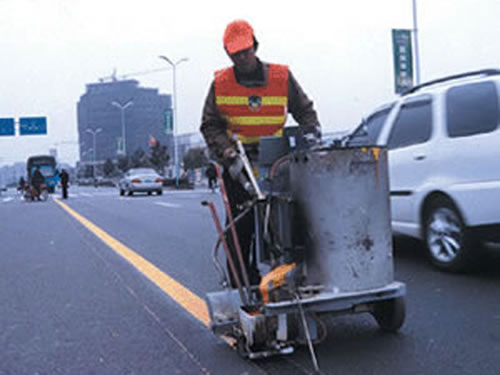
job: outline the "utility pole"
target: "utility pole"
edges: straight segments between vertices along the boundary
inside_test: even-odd
[[[173,127],[174,149],[174,159],[176,179],[176,187],[179,188],[179,165],[178,156],[177,135],[177,129],[178,125],[177,114],[177,108],[178,108],[176,92],[176,67],[181,63],[188,60],[188,58],[182,58],[175,63],[171,61],[168,57],[164,56],[159,56],[159,58],[167,62],[172,67],[173,71],[173,97],[174,101],[173,114]]]
[[[416,85],[420,85],[420,69],[419,52],[418,37],[417,16],[417,8],[416,1],[418,0],[413,0],[413,33],[414,38],[415,54],[415,63],[416,81]]]
[[[101,129],[103,128],[99,128],[94,130],[90,129],[86,129],[86,132],[90,133],[93,137],[93,176],[95,184],[96,182],[96,135],[103,130]]]
[[[123,149],[123,153],[126,157],[126,138],[125,123],[125,119],[124,112],[126,108],[133,105],[133,101],[131,100],[129,101],[123,105],[116,101],[112,101],[111,105],[115,106],[121,110],[121,119],[122,135]]]

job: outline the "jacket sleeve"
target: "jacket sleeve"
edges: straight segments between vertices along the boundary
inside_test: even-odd
[[[204,137],[206,143],[209,149],[217,158],[221,159],[224,152],[227,148],[232,147],[232,143],[227,134],[228,124],[227,120],[222,115],[216,106],[215,97],[215,89],[214,82],[212,82],[209,92],[206,98],[203,110],[200,130]]]
[[[291,72],[289,70],[289,85],[288,108],[288,112],[291,113],[296,122],[301,126],[315,126],[320,132],[320,125],[317,114],[313,106],[313,102],[309,99]]]

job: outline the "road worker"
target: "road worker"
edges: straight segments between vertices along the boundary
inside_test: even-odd
[[[243,172],[241,168],[230,168],[236,164],[238,154],[234,141],[235,137],[240,140],[250,161],[257,160],[260,136],[281,136],[286,121],[287,113],[291,113],[295,121],[301,126],[312,128],[315,135],[320,136],[320,124],[312,102],[306,95],[286,65],[262,62],[256,55],[258,44],[253,28],[246,20],[235,20],[227,25],[223,37],[224,48],[234,66],[216,71],[214,78],[205,101],[200,129],[211,152],[224,165],[223,180],[227,191],[233,218],[240,213],[242,203],[250,199],[249,193],[243,188],[237,175]],[[251,285],[259,284],[260,278],[251,249],[254,226],[253,214],[248,214],[235,225]],[[233,255],[234,247],[231,236],[227,237]],[[232,286],[236,286],[230,272]]]

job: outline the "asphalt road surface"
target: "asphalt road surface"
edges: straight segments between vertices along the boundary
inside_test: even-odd
[[[208,209],[200,205],[201,200],[212,200],[221,208],[220,197],[201,187],[193,191],[167,191],[161,196],[139,195],[121,198],[116,189],[71,187],[68,201],[60,201],[58,192],[46,202],[24,202],[12,189],[0,196],[0,374],[309,374],[315,373],[307,348],[298,348],[292,355],[257,361],[244,360],[223,340],[210,333],[203,299],[206,292],[219,290],[218,278],[212,263],[212,252],[216,236]],[[407,284],[407,314],[405,323],[398,334],[383,334],[369,314],[326,319],[329,337],[315,348],[322,374],[498,374],[500,369],[500,257],[494,253],[473,273],[458,275],[441,273],[429,266],[419,245],[412,241],[397,241],[395,255],[396,279]]]

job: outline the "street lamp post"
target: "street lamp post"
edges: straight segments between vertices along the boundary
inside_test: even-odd
[[[173,110],[173,127],[174,149],[174,158],[176,181],[176,187],[179,188],[179,165],[178,156],[177,135],[177,126],[178,128],[177,119],[177,112],[178,104],[177,106],[176,83],[176,67],[181,63],[188,60],[188,58],[181,58],[175,63],[167,57],[162,55],[158,57],[165,61],[172,67],[173,73],[173,103],[174,101]]]
[[[103,130],[101,129],[103,128],[98,128],[93,130],[91,129],[86,129],[86,132],[90,133],[93,137],[93,174],[94,182],[96,182],[96,171],[95,173],[96,165],[96,135]]]
[[[413,0],[413,16],[414,30],[413,28],[414,33],[415,55],[416,86],[420,84],[420,59],[419,52],[418,37],[417,16],[417,7],[416,0]]]
[[[125,121],[124,112],[126,108],[133,105],[133,101],[129,100],[128,102],[123,105],[116,101],[111,102],[111,105],[115,106],[121,110],[121,120],[122,132],[123,152],[125,156],[126,154],[126,138],[125,125]]]

